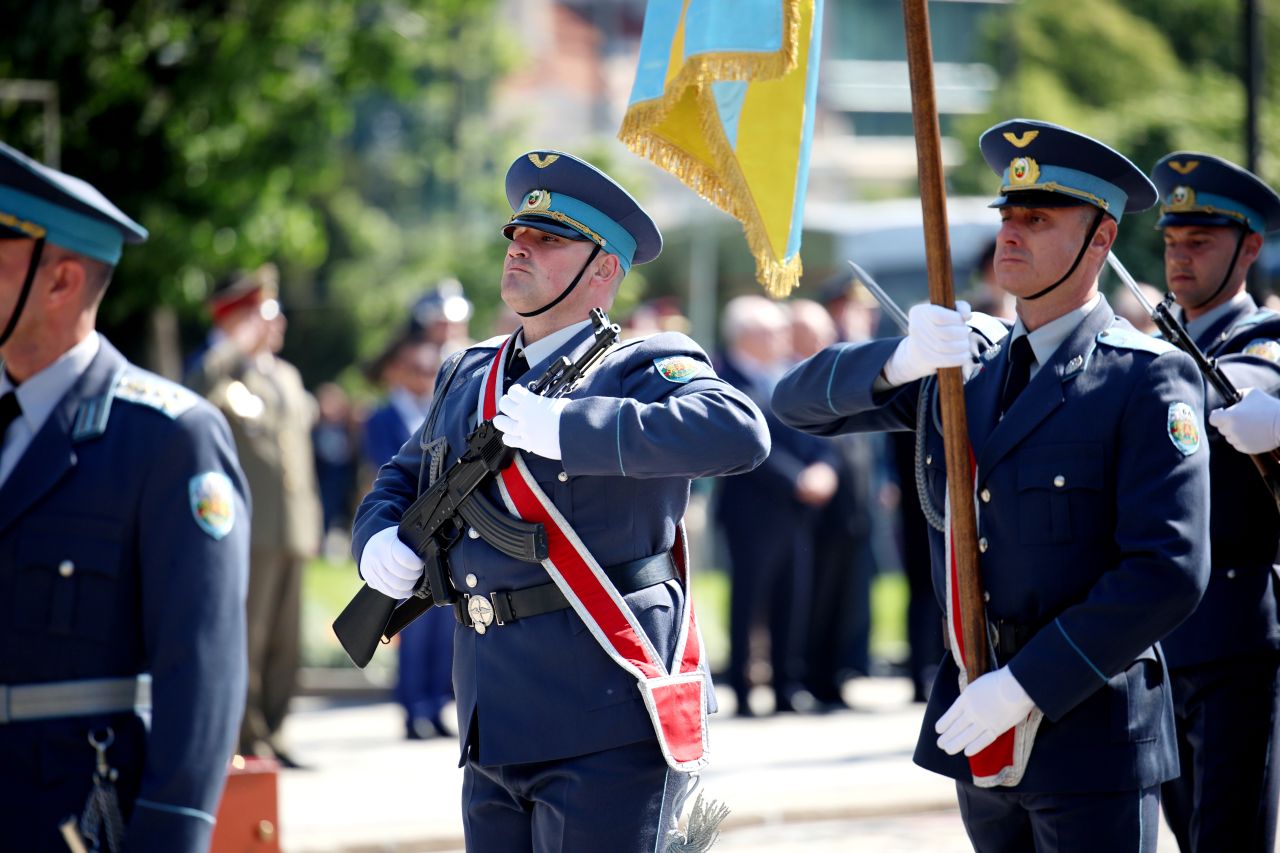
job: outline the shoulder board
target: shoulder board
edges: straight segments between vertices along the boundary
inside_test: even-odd
[[[484,349],[498,349],[511,335],[500,334],[479,342],[474,343],[464,349],[464,351],[468,351]]]
[[[994,344],[1002,340],[1008,335],[1010,328],[1005,322],[994,316],[980,312],[973,312],[967,322],[969,327],[983,336],[989,343]]]
[[[135,368],[125,369],[114,385],[114,398],[146,406],[161,412],[170,418],[175,419],[194,407],[201,398],[190,390],[178,384],[146,371]]]
[[[1280,319],[1280,315],[1268,308],[1260,307],[1254,312],[1247,316],[1231,327],[1231,331],[1256,325],[1273,320]]]
[[[1156,355],[1161,355],[1177,349],[1172,344],[1133,329],[1118,327],[1112,327],[1099,333],[1096,338],[1099,343],[1108,345],[1115,348],[1149,352]]]

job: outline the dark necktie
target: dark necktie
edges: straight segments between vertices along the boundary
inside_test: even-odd
[[[22,412],[15,392],[11,391],[0,397],[0,447],[3,447],[5,435],[9,426]]]
[[[522,350],[514,350],[506,371],[504,377],[504,392],[510,389],[511,385],[528,371],[529,365],[524,355]]]
[[[1028,335],[1022,335],[1012,342],[1009,354],[1009,368],[1001,401],[1001,411],[1002,415],[1009,410],[1018,396],[1025,388],[1029,381],[1031,367],[1035,359]]]

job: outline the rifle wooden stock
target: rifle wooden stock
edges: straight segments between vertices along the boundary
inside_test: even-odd
[[[957,367],[938,370],[938,382],[945,450],[953,554],[955,558],[965,665],[969,684],[987,671],[986,621],[980,579],[973,488],[972,454],[968,439],[962,371]],[[932,303],[954,309],[955,302],[935,91],[927,0],[903,0],[906,40],[923,218],[930,297]]]

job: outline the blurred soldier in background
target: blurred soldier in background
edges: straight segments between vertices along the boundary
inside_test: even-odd
[[[239,750],[244,755],[276,756],[286,768],[298,766],[278,739],[294,691],[299,664],[302,574],[307,560],[318,553],[321,519],[310,433],[316,418],[314,402],[304,388],[298,370],[275,355],[283,342],[284,322],[277,299],[277,272],[269,263],[250,273],[235,274],[222,281],[211,297],[210,310],[215,326],[214,340],[188,373],[187,384],[213,402],[230,423],[253,500],[248,616],[249,684]]]
[[[1163,642],[1170,667],[1182,776],[1163,785],[1164,812],[1184,853],[1215,851],[1274,851],[1277,801],[1280,796],[1280,751],[1276,730],[1280,697],[1280,621],[1277,617],[1276,553],[1280,538],[1280,513],[1252,462],[1223,439],[1232,428],[1224,423],[1224,433],[1210,429],[1212,571],[1206,595],[1193,615]],[[1151,176],[1160,192],[1166,280],[1190,335],[1206,355],[1216,358],[1236,386],[1261,399],[1280,388],[1280,313],[1258,307],[1245,289],[1248,270],[1257,259],[1266,233],[1280,228],[1280,197],[1256,176],[1226,160],[1204,153],[1174,152],[1159,160]],[[1214,410],[1224,403],[1210,384],[1207,407]],[[1223,416],[1213,412],[1209,422],[1216,425]]]
[[[97,311],[125,242],[141,243],[148,233],[86,182],[41,165],[0,143],[0,562],[0,599],[10,603],[10,615],[0,625],[0,684],[4,684],[0,727],[0,847],[12,851],[123,850],[199,853],[207,849],[241,712],[245,686],[245,596],[249,529],[247,493],[229,430],[220,414],[190,391],[132,365],[95,329]]]

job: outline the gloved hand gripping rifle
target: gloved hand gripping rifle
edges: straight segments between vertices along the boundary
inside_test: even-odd
[[[512,517],[483,496],[481,487],[513,461],[516,452],[502,443],[502,433],[487,419],[473,430],[459,459],[405,510],[398,527],[398,537],[424,561],[424,573],[409,598],[402,603],[364,585],[333,623],[333,630],[353,662],[361,669],[369,663],[380,641],[389,640],[431,606],[452,606],[458,595],[449,579],[447,553],[470,526],[484,541],[510,557],[529,562],[540,562],[548,556],[544,526]],[[619,339],[620,329],[599,309],[591,310],[595,338],[593,344],[576,362],[562,356],[528,387],[534,393],[549,397],[562,396]]]

